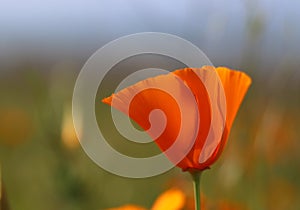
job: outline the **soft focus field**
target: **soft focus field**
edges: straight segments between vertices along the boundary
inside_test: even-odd
[[[87,156],[79,145],[72,126],[71,109],[71,96],[77,72],[80,66],[73,65],[57,67],[47,72],[41,72],[34,66],[26,66],[1,76],[0,134],[1,142],[0,153],[1,157],[2,175],[9,203],[13,209],[98,209],[115,206],[127,203],[133,203],[149,206],[157,195],[164,190],[172,186],[191,189],[190,177],[186,174],[181,173],[179,169],[175,169],[161,176],[139,180],[121,178],[106,172],[94,164]],[[299,179],[300,173],[299,132],[298,128],[299,118],[299,80],[294,80],[293,72],[289,73],[289,69],[284,69],[283,74],[275,78],[271,76],[263,79],[257,76],[254,70],[244,68],[253,78],[253,84],[238,114],[226,149],[218,163],[204,173],[202,181],[203,186],[202,191],[209,199],[240,203],[251,209],[299,209],[300,183]],[[115,145],[130,153],[135,154],[135,150],[124,144],[118,136],[110,133],[112,129],[111,125],[101,125],[101,118],[99,123],[110,136],[116,136],[112,141]],[[101,96],[96,103],[96,110],[103,119],[108,119],[109,108],[100,103]],[[151,146],[151,151],[156,149]],[[150,154],[145,150],[145,154]]]
[[[82,209],[91,210],[103,209],[131,203],[150,208],[154,200],[164,191],[172,187],[178,187],[191,197],[192,184],[189,176],[176,168],[160,176],[144,179],[128,179],[119,177],[106,172],[91,161],[82,149],[75,135],[72,123],[71,106],[72,94],[77,75],[85,61],[101,44],[84,54],[58,58],[47,57],[42,60],[35,54],[26,54],[21,57],[8,57],[14,65],[1,65],[0,74],[0,157],[2,186],[11,210],[29,210],[36,209],[51,210],[55,209],[72,210]],[[299,128],[300,118],[300,94],[299,55],[288,52],[288,47],[294,44],[287,41],[288,45],[280,49],[276,55],[272,49],[264,49],[263,40],[276,43],[289,38],[288,33],[277,39],[272,36],[261,38],[265,27],[273,23],[273,19],[265,25],[250,15],[249,22],[245,28],[245,36],[248,37],[240,54],[232,55],[229,59],[225,48],[217,57],[207,44],[205,50],[216,66],[223,65],[244,71],[252,77],[253,83],[240,109],[231,132],[227,146],[219,161],[202,175],[202,192],[207,201],[211,203],[211,209],[217,209],[214,203],[220,203],[224,206],[234,206],[238,209],[300,210],[300,132]],[[111,79],[107,80],[98,95],[95,107],[100,128],[111,140],[110,144],[124,153],[140,157],[149,155],[159,152],[154,144],[145,147],[126,142],[115,131],[110,121],[109,107],[100,103],[102,97],[110,95],[113,91],[112,86],[107,86],[108,82],[113,84],[131,70],[129,65],[123,70],[111,75]],[[199,36],[199,48],[203,39]],[[109,40],[119,37],[114,34]],[[191,39],[198,40],[194,34]],[[234,42],[234,33],[230,39]],[[218,46],[222,47],[222,42],[218,42]]]

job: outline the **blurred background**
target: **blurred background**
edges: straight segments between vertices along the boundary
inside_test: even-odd
[[[54,209],[74,210],[81,209],[97,210],[132,203],[150,208],[152,203],[159,194],[170,187],[177,186],[189,193],[192,189],[189,176],[178,169],[174,169],[160,176],[144,179],[127,179],[113,175],[100,168],[89,159],[80,146],[73,129],[71,110],[72,94],[77,75],[88,58],[98,49],[108,42],[125,35],[140,32],[152,31],[170,33],[186,39],[198,46],[210,59],[215,66],[224,66],[242,70],[253,78],[253,83],[242,105],[235,122],[226,148],[219,161],[202,175],[202,192],[212,203],[221,201],[225,206],[231,205],[238,206],[242,209],[300,209],[300,133],[299,129],[300,117],[300,70],[300,1],[294,0],[283,1],[277,0],[237,0],[187,1],[155,0],[149,1],[127,0],[104,1],[88,0],[43,1],[31,0],[26,1],[0,0],[0,137],[1,193],[2,209],[24,210],[39,209],[49,210]],[[102,121],[109,118],[109,108],[99,102],[102,97],[110,95],[113,91],[113,87],[104,85],[104,92],[98,94],[99,103],[95,107],[100,127],[114,137],[111,144],[126,152],[139,156],[148,155],[148,151],[157,152],[153,145],[148,150],[136,145],[127,145],[121,137],[116,134],[112,124]],[[116,70],[105,83],[117,83],[117,78],[126,76],[137,65],[125,63],[124,71]]]

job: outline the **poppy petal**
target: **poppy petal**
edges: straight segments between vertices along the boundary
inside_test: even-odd
[[[248,89],[251,84],[251,79],[248,75],[244,73],[239,71],[231,70],[229,68],[223,67],[217,67],[216,70],[218,74],[223,85],[224,91],[225,91],[227,108],[226,117],[226,125],[228,129],[229,130],[230,130],[238,110],[246,93]]]
[[[206,140],[202,150],[198,159],[200,165],[209,159],[216,149],[220,143],[223,133],[225,127],[226,119],[226,99],[225,92],[223,88],[222,84],[213,66],[205,66],[201,68],[204,69],[201,75],[206,88],[207,88],[212,108],[211,117],[211,124],[209,132]]]
[[[200,163],[197,167],[202,168],[200,164],[204,162],[211,156],[219,144],[221,140],[222,135],[225,124],[226,112],[226,103],[225,94],[223,89],[222,84],[213,66],[205,66],[201,68],[192,68],[194,69],[187,68],[182,70],[178,70],[174,72],[177,75],[187,84],[193,93],[196,99],[198,105],[198,109],[200,113],[200,121],[197,139],[192,151],[193,153],[193,163]]]
[[[234,70],[224,67],[217,67],[216,70],[218,74],[223,85],[226,97],[226,104],[227,108],[226,115],[226,123],[222,139],[220,143],[214,153],[209,160],[204,163],[208,166],[215,162],[218,158],[222,152],[225,146],[229,136],[230,130],[238,110],[248,89],[252,82],[250,77],[246,74],[242,72]]]
[[[162,75],[144,80],[136,84],[124,89],[108,98],[104,99],[103,102],[108,104],[126,114],[141,126],[156,142],[170,160],[176,164],[186,156],[194,144],[195,139],[198,132],[198,108],[193,94],[182,80],[170,72],[168,75]],[[161,128],[162,122],[160,121],[166,121],[165,128]],[[150,117],[154,110],[156,110],[154,117]],[[161,111],[163,112],[163,118]]]

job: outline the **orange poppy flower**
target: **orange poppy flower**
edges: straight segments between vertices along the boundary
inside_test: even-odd
[[[165,192],[157,198],[153,205],[152,204],[151,210],[178,210],[183,208],[185,204],[185,196],[181,190],[177,189],[173,188],[175,189],[170,189]],[[134,205],[125,205],[120,207],[107,209],[108,210],[146,210],[146,208]]]
[[[223,67],[215,68],[211,66],[204,66],[201,68],[188,68],[177,70],[168,74],[147,79],[137,83],[101,101],[125,113],[142,127],[155,141],[160,148],[172,162],[185,171],[197,171],[209,168],[219,157],[227,141],[231,127],[240,105],[251,83],[251,78],[244,73]],[[162,118],[151,111],[158,110],[162,110],[167,121],[164,130],[160,133],[159,128],[162,124]],[[168,150],[175,145],[175,150],[170,151]],[[225,110],[226,115],[219,113]]]

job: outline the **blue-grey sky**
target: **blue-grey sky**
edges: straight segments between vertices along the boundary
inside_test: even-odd
[[[113,0],[109,1],[83,0],[46,0],[42,1],[34,0],[23,1],[11,0],[1,0],[0,5],[0,58],[16,58],[21,55],[34,54],[49,56],[54,55],[58,56],[72,54],[76,55],[85,54],[91,54],[104,44],[123,35],[147,31],[153,31],[171,33],[187,39],[195,44],[213,59],[239,59],[244,49],[257,44],[257,51],[270,59],[285,55],[295,56],[300,54],[300,1],[296,0],[283,1],[279,0],[216,0],[207,1],[189,0],[153,0],[149,1],[135,0]]]

